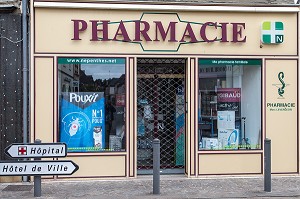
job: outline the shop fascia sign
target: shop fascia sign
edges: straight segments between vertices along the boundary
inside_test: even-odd
[[[152,22],[141,20],[112,22],[109,20],[95,20],[71,19],[73,26],[73,35],[72,40],[77,41],[82,40],[81,35],[84,33],[89,32],[90,36],[90,41],[111,41],[134,42],[159,42],[164,41],[178,43],[217,42],[221,42],[246,43],[246,36],[243,34],[246,27],[245,23],[237,22],[206,22],[202,23],[198,22],[176,21],[171,21],[167,22],[163,21],[150,21]],[[215,29],[215,34],[208,33],[208,29],[212,28]],[[150,32],[153,28],[155,32],[155,36],[150,36]],[[111,26],[115,26],[117,23],[117,27],[116,31],[112,31]],[[184,23],[184,28],[178,27],[180,23]],[[221,38],[217,38],[217,35],[221,35]],[[130,30],[133,26],[134,31]],[[169,25],[162,25],[167,24]]]

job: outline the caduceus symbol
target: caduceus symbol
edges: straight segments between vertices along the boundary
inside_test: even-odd
[[[284,74],[283,72],[279,72],[278,77],[278,78],[282,85],[282,87],[278,88],[278,94],[282,97],[283,97],[284,91],[284,89],[286,85],[284,81],[283,82]]]

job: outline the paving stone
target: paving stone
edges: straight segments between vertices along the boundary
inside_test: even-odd
[[[233,199],[240,198],[263,199],[274,198],[278,199],[283,198],[300,198],[300,176],[288,176],[282,177],[276,176],[272,177],[272,192],[264,192],[264,181],[263,177],[221,177],[189,179],[183,176],[161,176],[160,190],[162,194],[156,195],[152,194],[153,189],[152,176],[142,176],[136,179],[114,180],[71,181],[51,181],[43,180],[42,185],[42,194],[41,199],[45,198],[52,199],[107,199],[116,199],[120,198],[125,199],[154,199],[159,198],[168,199],[186,198],[213,199]],[[9,191],[4,189],[9,185],[13,186],[24,185],[33,185],[33,183],[0,183],[0,199],[26,199],[33,198],[34,189],[28,190]]]

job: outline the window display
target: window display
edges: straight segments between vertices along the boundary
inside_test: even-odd
[[[199,59],[199,94],[198,92],[199,105],[198,110],[199,150],[230,150],[261,149],[261,60],[219,59]]]
[[[58,68],[59,118],[59,141],[67,143],[68,152],[90,152],[113,151],[125,151],[126,136],[125,129],[125,101],[126,97],[125,80],[125,59],[121,58],[58,58]]]

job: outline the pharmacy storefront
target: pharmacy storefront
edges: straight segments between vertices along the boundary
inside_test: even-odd
[[[56,178],[133,178],[152,173],[153,139],[158,138],[161,143],[160,153],[162,174],[181,174],[190,177],[197,177],[213,175],[263,175],[264,138],[272,139],[272,174],[299,174],[298,89],[299,60],[298,49],[298,7],[246,7],[185,5],[115,4],[63,2],[32,1],[31,40],[31,113],[30,118],[31,140],[40,139],[44,142],[63,142],[67,144],[68,158],[79,164],[79,170],[72,176],[52,176]]]

